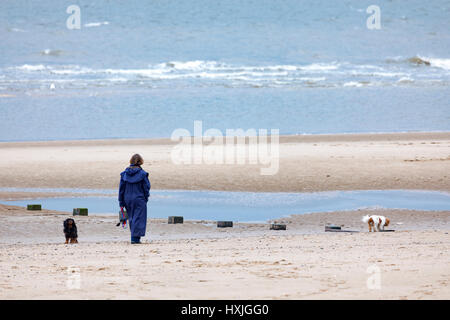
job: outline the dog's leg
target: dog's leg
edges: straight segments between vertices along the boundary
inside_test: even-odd
[[[368,222],[369,228],[369,232],[372,232],[372,228],[374,233],[375,231],[375,227],[374,222],[372,218],[369,218]]]

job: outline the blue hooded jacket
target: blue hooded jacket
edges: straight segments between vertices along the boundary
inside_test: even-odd
[[[148,178],[148,173],[139,167],[129,167],[121,173],[121,176],[119,188],[119,204],[121,207],[125,207],[127,202],[130,202],[135,200],[140,199],[147,201],[149,197],[149,193],[151,186],[150,182]]]

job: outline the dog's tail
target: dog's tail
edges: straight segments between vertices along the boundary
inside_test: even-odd
[[[368,215],[362,217],[362,222],[367,223],[368,223],[368,222],[370,218],[370,216]]]

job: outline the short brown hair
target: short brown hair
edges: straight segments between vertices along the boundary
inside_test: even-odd
[[[130,161],[130,165],[137,166],[141,166],[144,162],[143,158],[138,154],[134,154],[131,158]]]

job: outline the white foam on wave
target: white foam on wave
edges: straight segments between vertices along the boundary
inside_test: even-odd
[[[154,69],[168,69],[166,68],[177,70],[218,70],[224,68],[225,65],[219,63],[215,61],[214,61],[193,60],[195,61],[188,61],[184,62],[178,61],[173,61],[165,63],[157,64],[157,65],[152,68]]]
[[[431,67],[435,67],[447,70],[450,70],[450,59],[442,58],[435,58],[423,57],[419,56],[422,60],[427,61],[429,62]]]
[[[103,25],[107,25],[110,23],[107,21],[103,21],[105,22],[96,22],[88,23],[84,24],[84,27],[98,27]]]
[[[445,72],[427,67],[418,67],[405,69],[404,66],[378,66],[367,64],[353,64],[346,62],[315,63],[300,65],[281,64],[267,65],[236,65],[215,61],[194,60],[190,61],[173,61],[148,65],[147,67],[131,69],[121,68],[92,68],[75,65],[45,65],[41,64],[31,65],[27,64],[7,69],[31,74],[35,71],[36,75],[30,80],[25,74],[22,78],[14,76],[13,82],[30,82],[33,86],[42,77],[46,81],[50,78],[54,81],[63,80],[69,82],[93,85],[97,82],[105,86],[118,84],[130,81],[130,85],[149,85],[149,81],[157,81],[164,86],[166,81],[185,81],[190,86],[203,85],[207,84],[229,86],[277,87],[284,86],[306,86],[347,87],[384,86],[406,84],[412,82],[418,85],[433,85],[435,83],[418,81],[422,78],[439,81],[448,77]],[[450,59],[428,59],[436,65],[447,67]],[[445,80],[444,85],[449,82]]]
[[[112,74],[127,75],[135,75],[147,77],[151,77],[156,76],[154,77],[161,76],[164,72],[165,71],[154,69],[100,69],[95,72],[102,73]]]
[[[287,65],[279,65],[257,66],[239,66],[231,65],[214,61],[193,60],[184,62],[180,61],[172,61],[164,63],[153,65],[149,65],[149,68],[153,70],[160,70],[160,72],[187,71],[213,71],[211,72],[222,71],[234,72],[247,71],[261,72],[272,71],[294,71],[299,70],[303,68],[303,66]],[[311,70],[318,68],[323,70],[323,66],[312,66]]]
[[[43,64],[35,65],[24,64],[24,65],[16,67],[15,68],[15,69],[23,71],[42,71],[46,69],[46,66],[42,65]]]
[[[153,65],[149,65],[148,69],[99,69],[94,72],[125,75],[132,75],[149,78],[173,79],[192,78],[225,78],[232,79],[244,76],[259,78],[268,77],[287,76],[289,72],[299,70],[300,67],[289,65],[261,66],[233,66],[220,63],[213,61],[204,61],[199,60],[195,61],[179,62],[175,61]],[[92,70],[86,70],[86,72],[93,72]],[[83,72],[79,70],[75,72]]]
[[[247,70],[268,71],[295,71],[299,69],[299,67],[298,66],[290,65],[275,65],[273,66],[254,67],[245,67],[242,69]]]
[[[413,83],[414,81],[415,80],[409,77],[403,77],[401,78],[396,82],[401,83]]]
[[[372,76],[379,77],[385,77],[389,78],[396,77],[408,76],[409,74],[402,72],[394,72],[382,71],[378,71],[370,72],[372,71],[367,72],[356,70],[352,70],[348,72],[348,73],[354,76],[363,76],[363,77],[367,76],[372,77]]]
[[[335,70],[339,68],[339,64],[334,63],[330,64],[320,63],[316,63],[308,65],[305,66],[301,66],[297,67],[301,70],[310,71],[328,71]]]
[[[375,76],[384,77],[395,77],[404,76],[408,76],[408,74],[401,72],[375,72],[371,73]]]
[[[450,59],[448,58],[437,58],[429,57],[418,55],[408,58],[406,58],[402,56],[391,57],[386,59],[386,62],[391,63],[402,63],[407,62],[411,63],[415,65],[422,65],[429,66],[446,70],[450,70]]]
[[[83,67],[81,67],[77,65],[74,66],[64,66],[57,68],[48,67],[50,73],[60,75],[75,75],[90,74],[94,74],[98,72],[94,69]]]
[[[345,87],[362,87],[363,85],[362,83],[353,81],[349,81],[351,82],[347,82],[342,85]]]
[[[253,78],[289,77],[291,73],[296,78],[302,74],[326,73],[338,69],[338,65],[334,63],[330,64],[319,63],[307,65],[279,65],[257,66],[241,66],[229,65],[213,61],[194,60],[185,62],[175,61],[160,64],[150,65],[145,69],[115,69],[111,68],[103,69],[93,69],[76,65],[62,66],[26,65],[15,68],[24,71],[42,71],[46,70],[53,74],[65,75],[102,74],[106,74],[125,75],[152,78],[171,79],[184,78],[225,78],[232,79],[243,76]],[[48,49],[43,51],[46,55],[54,51]]]

